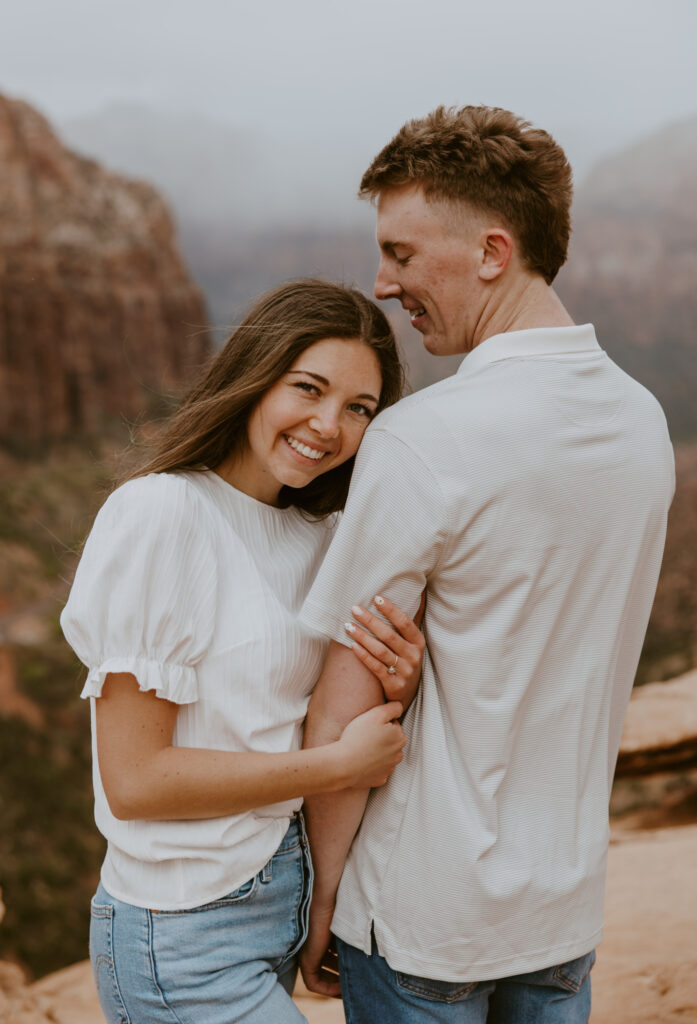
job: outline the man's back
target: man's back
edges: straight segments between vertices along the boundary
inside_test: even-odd
[[[373,794],[344,872],[333,928],[342,939],[369,953],[372,924],[380,951],[394,969],[434,978],[478,981],[526,972],[588,952],[600,938],[607,832],[607,803],[622,722],[655,589],[674,479],[665,419],[655,400],[600,352],[591,327],[512,332],[487,339],[468,356],[458,374],[383,414],[369,433],[359,460],[344,521],[308,602],[311,621],[344,643],[345,596],[366,603],[379,588],[405,608],[415,608],[424,582],[429,587],[425,629],[429,648],[421,690],[404,723],[410,738],[407,756],[386,787]]]

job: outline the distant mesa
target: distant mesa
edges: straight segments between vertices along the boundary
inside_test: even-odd
[[[110,418],[144,416],[166,396],[179,392],[210,351],[207,316],[202,294],[192,281],[178,251],[173,221],[163,201],[150,185],[118,176],[64,148],[47,121],[25,102],[0,97],[0,440],[21,443],[98,432]]]
[[[573,212],[574,229],[568,266],[561,271],[558,290],[576,320],[593,320],[601,344],[620,365],[654,392],[665,408],[674,441],[697,439],[697,367],[697,115],[661,129],[627,149],[599,163],[577,189]]]

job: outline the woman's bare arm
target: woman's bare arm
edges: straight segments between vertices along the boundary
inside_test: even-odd
[[[405,739],[400,726],[393,720],[401,714],[401,704],[384,704],[350,723],[338,740],[314,748],[283,753],[232,752],[172,746],[172,739],[179,706],[139,689],[136,678],[130,673],[108,674],[101,697],[96,700],[98,757],[102,782],[112,814],[121,819],[195,819],[223,816],[310,794],[336,791],[346,787],[382,785],[401,758]]]

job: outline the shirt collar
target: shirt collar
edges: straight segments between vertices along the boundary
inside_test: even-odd
[[[459,368],[458,373],[475,371],[490,363],[511,358],[542,356],[601,351],[592,323],[565,327],[537,328],[506,332],[489,337],[468,353]]]

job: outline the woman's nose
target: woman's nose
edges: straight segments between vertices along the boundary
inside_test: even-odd
[[[334,439],[339,433],[340,428],[338,411],[329,406],[325,406],[317,409],[310,421],[310,425],[313,430],[321,436],[329,440]]]

